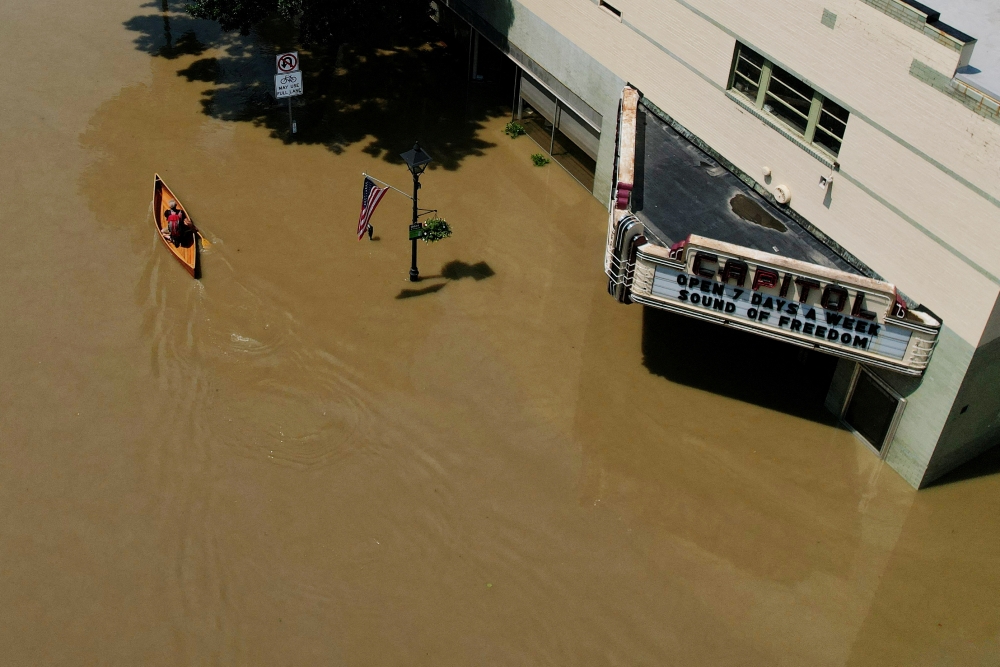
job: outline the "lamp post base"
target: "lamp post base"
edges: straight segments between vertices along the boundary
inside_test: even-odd
[[[409,278],[410,282],[419,282],[419,272],[417,264],[417,238],[411,238],[411,267],[409,273]],[[410,229],[417,225],[417,218],[416,197],[418,186],[415,178],[413,218],[413,224]]]

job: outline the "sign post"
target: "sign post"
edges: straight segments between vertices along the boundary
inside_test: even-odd
[[[297,128],[292,116],[291,98],[303,94],[302,74],[299,68],[299,59],[298,52],[289,52],[276,55],[276,68],[278,72],[275,76],[275,95],[276,99],[288,98],[289,118],[291,132],[296,134]]]

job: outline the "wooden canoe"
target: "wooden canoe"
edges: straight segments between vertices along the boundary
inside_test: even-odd
[[[154,189],[153,204],[154,222],[161,240],[170,251],[181,263],[193,277],[198,278],[198,249],[200,236],[188,211],[158,175],[154,173]],[[169,207],[169,203],[171,199],[175,200],[179,209],[184,211],[193,229],[192,233],[188,234],[181,246],[175,246],[169,237],[168,225],[164,213]]]

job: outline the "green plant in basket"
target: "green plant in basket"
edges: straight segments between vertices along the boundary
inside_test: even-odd
[[[534,165],[540,167],[548,164],[551,161],[541,153],[535,153],[530,156],[532,161]]]
[[[521,135],[525,134],[525,128],[520,124],[516,122],[512,121],[506,124],[504,131],[504,133],[514,139]]]
[[[435,217],[427,219],[424,223],[421,238],[427,243],[435,242],[451,236],[452,230],[449,224],[442,218]]]

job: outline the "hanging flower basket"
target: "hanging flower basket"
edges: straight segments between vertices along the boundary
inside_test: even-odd
[[[451,236],[452,230],[449,224],[442,218],[435,217],[427,219],[424,223],[421,237],[426,243],[430,243],[438,241]]]

